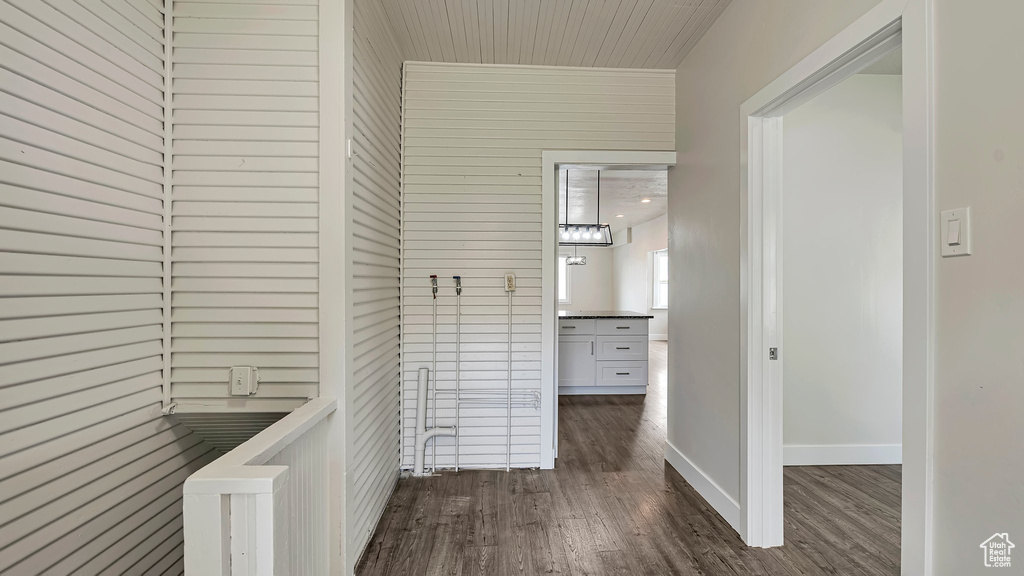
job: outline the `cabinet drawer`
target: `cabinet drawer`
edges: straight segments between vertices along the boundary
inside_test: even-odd
[[[648,335],[648,319],[599,319],[596,324],[597,334],[602,335]]]
[[[610,360],[631,360],[646,361],[648,357],[648,344],[647,335],[642,336],[596,336],[597,361]]]
[[[559,319],[559,335],[588,334],[595,334],[595,319]]]
[[[648,362],[637,362],[605,361],[597,363],[597,385],[602,386],[648,386]]]

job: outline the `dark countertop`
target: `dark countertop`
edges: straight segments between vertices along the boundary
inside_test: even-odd
[[[563,310],[558,313],[559,319],[609,319],[613,318],[630,319],[653,319],[653,315],[621,310],[619,311],[567,311]]]

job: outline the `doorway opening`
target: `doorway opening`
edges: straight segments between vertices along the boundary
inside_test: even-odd
[[[738,521],[734,525],[747,545],[758,547],[782,546],[784,529],[784,434],[783,359],[788,355],[785,339],[784,250],[785,130],[783,117],[859,72],[880,61],[899,47],[901,51],[902,165],[902,267],[901,312],[902,324],[900,437],[902,465],[899,510],[900,524],[899,555],[903,573],[927,573],[929,560],[931,484],[929,480],[931,431],[928,423],[933,376],[934,237],[932,171],[931,90],[931,54],[927,10],[924,2],[886,0],[745,102],[741,108],[741,278],[741,406],[740,497]]]
[[[787,542],[822,542],[822,550],[835,549],[834,542],[859,541],[862,552],[836,561],[849,563],[851,570],[898,575],[900,563],[900,503],[902,448],[903,251],[902,96],[901,53],[898,49],[781,117],[784,147],[779,243],[780,333],[775,361],[781,366],[783,438],[783,509]]]
[[[666,379],[667,364],[663,360],[667,337],[667,304],[656,291],[658,252],[667,248],[667,168],[675,163],[675,153],[619,151],[575,152],[544,152],[543,157],[544,199],[544,240],[542,356],[542,467],[553,468],[558,452],[558,406],[560,397],[606,396],[647,394],[652,351],[656,356],[654,377]]]

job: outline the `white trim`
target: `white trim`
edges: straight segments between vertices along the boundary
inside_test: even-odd
[[[649,336],[649,341],[668,341],[668,334],[664,334],[650,333]]]
[[[173,73],[173,2],[164,9],[164,59],[163,176],[163,233],[162,322],[163,326],[162,343],[163,364],[162,383],[162,407],[164,415],[173,413],[171,377],[172,331],[172,250],[173,220],[172,203],[173,181],[173,126],[174,122]]]
[[[648,386],[643,385],[637,386],[560,386],[558,389],[558,395],[646,395],[648,391]]]
[[[557,312],[558,308],[556,264],[559,246],[557,240],[558,214],[558,191],[557,166],[561,164],[573,164],[615,166],[673,166],[676,162],[676,152],[619,151],[542,151],[542,248],[542,267],[541,418],[541,451],[540,464],[542,469],[553,469],[557,451],[557,362]]]
[[[689,460],[683,453],[670,442],[667,442],[665,452],[665,460],[710,504],[714,511],[735,529],[739,531],[741,515],[739,503],[735,500],[706,474]]]
[[[347,469],[353,440],[346,430],[351,422],[345,373],[350,345],[346,336],[347,285],[348,271],[345,263],[352,260],[346,249],[346,236],[348,232],[346,202],[350,202],[349,183],[351,179],[350,161],[346,153],[346,138],[351,121],[351,44],[352,0],[324,0],[319,3],[318,19],[319,113],[319,182],[318,207],[319,213],[318,304],[319,394],[337,399],[339,408],[330,422],[328,433],[330,490],[328,512],[330,539],[330,573],[334,576],[351,573],[347,562],[348,522]]]
[[[839,465],[889,465],[902,463],[902,445],[897,444],[889,445],[784,445],[783,450],[783,460],[784,466],[816,466]]]
[[[741,342],[741,535],[749,546],[781,546],[783,533],[781,467],[783,462],[781,424],[781,376],[778,364],[767,361],[768,347],[782,347],[782,335],[777,322],[782,296],[780,247],[775,240],[781,221],[778,207],[782,148],[780,116],[858,71],[901,42],[903,47],[904,173],[904,356],[903,442],[902,573],[931,575],[932,441],[934,330],[934,278],[933,137],[932,0],[885,0],[745,102],[741,108]],[[766,303],[767,294],[776,300]]]

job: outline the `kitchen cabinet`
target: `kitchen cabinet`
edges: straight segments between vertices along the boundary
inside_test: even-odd
[[[646,394],[648,379],[648,322],[651,317],[631,312],[561,312],[559,320],[558,360],[558,376],[559,394]]]

